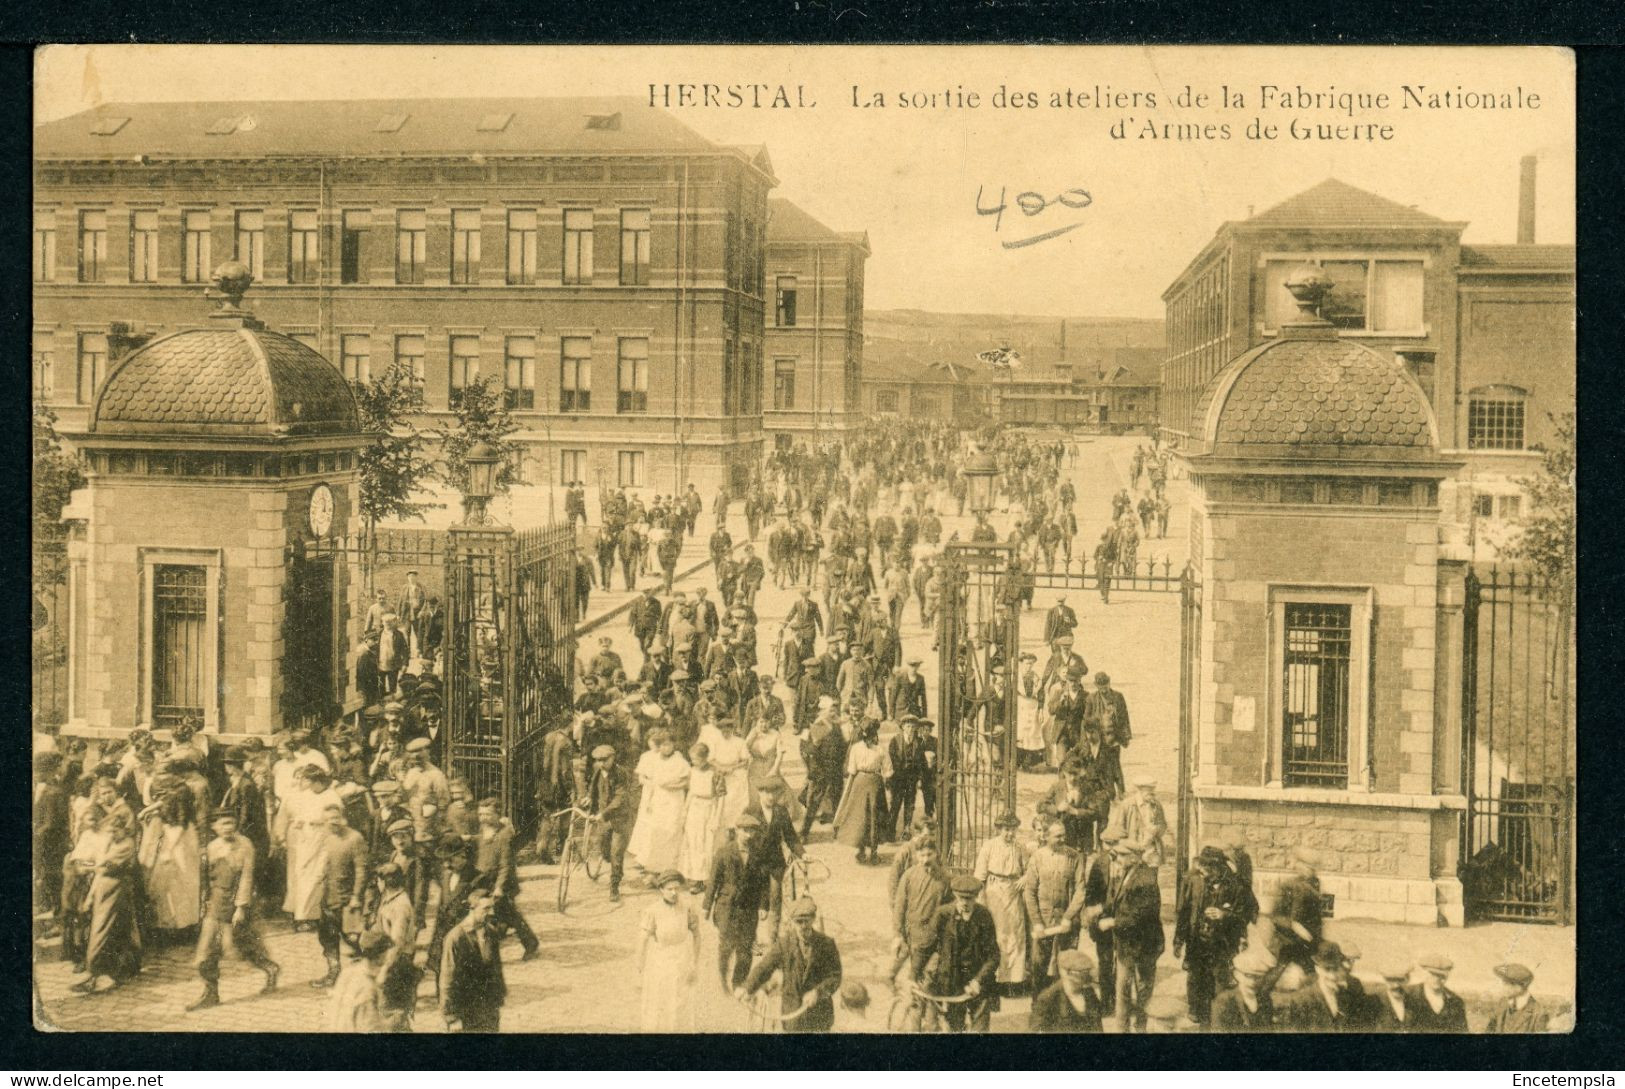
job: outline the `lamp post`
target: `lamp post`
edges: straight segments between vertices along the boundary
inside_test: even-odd
[[[495,492],[497,471],[502,459],[498,450],[490,444],[482,441],[475,444],[467,453],[464,460],[468,471],[468,478],[464,490],[465,526],[487,526],[492,524],[488,511],[488,504]]]
[[[995,506],[998,478],[1000,473],[996,460],[992,454],[979,447],[973,447],[972,453],[961,471],[967,482],[967,505],[976,515],[988,515]]]

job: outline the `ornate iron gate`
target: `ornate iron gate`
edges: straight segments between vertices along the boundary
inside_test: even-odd
[[[1018,658],[1021,585],[1011,574],[1012,547],[1004,543],[951,543],[944,549],[939,643],[939,706],[938,842],[944,864],[952,869],[969,871],[981,845],[995,834],[994,821],[1003,811],[1015,809],[1017,691],[1010,674]]]
[[[1566,593],[1531,574],[1514,569],[1493,568],[1467,574],[1464,616],[1463,703],[1465,779],[1468,805],[1461,852],[1464,901],[1467,919],[1558,923],[1572,921],[1572,824],[1574,813],[1574,724],[1570,697],[1573,674],[1573,620]]]
[[[475,797],[500,796],[516,828],[525,836],[537,823],[537,761],[543,734],[568,714],[574,676],[576,611],[574,541],[567,525],[519,531],[492,526],[382,531],[370,542],[359,536],[326,538],[297,544],[290,553],[290,592],[285,631],[289,669],[283,716],[290,725],[328,726],[345,710],[344,697],[353,687],[345,665],[350,659],[348,638],[361,632],[361,621],[378,592],[386,606],[399,599],[409,571],[417,574],[424,594],[443,599],[445,626],[440,658],[445,692],[444,718],[446,770],[466,778]]]

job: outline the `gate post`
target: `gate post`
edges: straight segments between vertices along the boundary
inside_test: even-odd
[[[513,674],[505,614],[514,532],[510,527],[492,524],[450,526],[447,535],[447,627],[445,639],[447,766],[464,776],[475,798],[491,795],[506,797],[504,740],[508,701],[512,690]]]

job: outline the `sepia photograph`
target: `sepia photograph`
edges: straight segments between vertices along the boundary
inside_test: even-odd
[[[1564,1034],[1587,1014],[1576,1008],[1576,58],[1552,47],[148,45],[45,45],[35,55],[32,164],[32,1008],[38,1032],[541,1034]]]

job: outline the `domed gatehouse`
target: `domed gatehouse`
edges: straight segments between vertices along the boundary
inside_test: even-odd
[[[1236,358],[1210,381],[1198,408],[1199,432],[1185,459],[1191,487],[1191,557],[1202,598],[1191,641],[1184,774],[1189,846],[1240,839],[1256,864],[1256,890],[1267,912],[1276,887],[1296,863],[1316,866],[1324,899],[1334,916],[1423,923],[1463,922],[1457,860],[1462,808],[1460,718],[1436,709],[1436,692],[1450,692],[1440,669],[1441,594],[1451,590],[1439,563],[1439,483],[1459,466],[1441,458],[1434,415],[1425,394],[1398,361],[1341,335],[1317,310],[1330,285],[1318,267],[1302,266],[1285,282],[1302,312],[1277,338]]]
[[[282,726],[285,685],[332,686],[344,665],[330,638],[323,661],[303,662],[284,645],[289,548],[300,539],[352,532],[357,522],[357,449],[364,444],[354,395],[339,370],[315,350],[266,328],[239,305],[252,280],[246,267],[231,261],[216,271],[214,295],[221,300],[207,325],[156,338],[118,361],[96,397],[85,431],[70,436],[86,459],[89,484],[65,514],[75,523],[70,547],[72,614],[69,732],[81,736],[122,736],[137,725],[164,731],[190,718],[210,740],[225,742],[268,736]],[[297,683],[284,677],[301,666]]]

